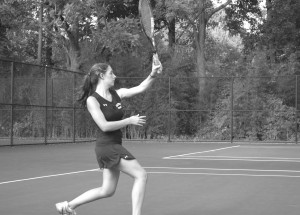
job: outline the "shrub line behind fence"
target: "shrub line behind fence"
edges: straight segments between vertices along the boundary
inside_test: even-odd
[[[190,105],[190,109],[180,107],[180,101],[175,100],[179,91],[173,92],[177,86],[176,81],[183,81],[176,77],[157,77],[167,86],[165,106],[149,109],[140,107],[139,111],[155,113],[151,121],[159,120],[141,132],[130,127],[124,128],[124,139],[139,140],[153,140],[195,142],[258,142],[264,138],[264,143],[272,142],[287,143],[298,143],[298,75],[294,76],[228,77],[208,77],[207,80],[223,80],[221,87],[227,86],[228,91],[224,90],[225,98],[216,98],[216,102],[205,97],[210,105],[203,107],[199,107]],[[76,92],[84,73],[49,67],[0,59],[0,97],[1,114],[0,119],[0,146],[11,145],[62,143],[94,141],[95,126],[88,113],[77,105],[75,99]],[[242,81],[253,78],[258,79],[295,79],[294,85],[289,87],[295,92],[288,96],[294,98],[294,107],[283,105],[278,109],[271,108],[274,106],[250,108],[241,107],[245,102],[251,104],[255,99],[238,95],[242,91],[235,89],[242,83],[248,87],[247,83]],[[251,126],[256,125],[260,119],[272,113],[281,120],[269,120],[268,124],[261,126],[262,130],[252,130]],[[119,79],[129,82],[138,80],[144,77],[120,77]],[[261,92],[248,88],[245,94],[250,97]],[[286,132],[284,126],[278,130],[272,130],[272,122],[279,128],[281,122],[286,122]],[[138,111],[130,106],[124,110],[129,114]],[[248,119],[255,117],[255,122],[251,124],[245,120],[248,113]],[[217,106],[217,102],[228,105],[221,109]],[[270,140],[264,137],[265,133],[275,138]],[[198,77],[186,77],[193,82]],[[253,139],[253,132],[255,132],[258,139]],[[227,120],[222,124],[217,119]],[[211,93],[209,97],[214,97],[216,93]],[[216,131],[201,131],[204,130],[211,130],[212,127]],[[223,92],[215,87],[219,94]],[[144,138],[138,138],[145,132]],[[186,131],[188,126],[191,131]],[[201,138],[206,135],[210,137]],[[161,96],[159,92],[157,97]],[[247,139],[250,135],[252,138]]]

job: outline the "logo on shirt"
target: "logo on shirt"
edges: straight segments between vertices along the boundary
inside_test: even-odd
[[[118,109],[121,109],[122,107],[121,103],[117,103],[116,106]]]
[[[107,104],[103,104],[103,106],[107,106]]]

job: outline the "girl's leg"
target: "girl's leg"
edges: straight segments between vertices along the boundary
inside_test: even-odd
[[[104,169],[103,172],[103,182],[102,187],[92,189],[82,194],[76,198],[69,202],[69,206],[72,210],[79,206],[99,199],[108,197],[112,196],[115,192],[118,183],[120,172],[118,169]]]
[[[141,210],[143,202],[145,191],[146,184],[147,180],[147,174],[145,170],[140,165],[137,160],[129,160],[121,159],[119,166],[118,165],[119,170],[130,176],[134,179],[134,183],[132,191],[132,215],[141,215]]]

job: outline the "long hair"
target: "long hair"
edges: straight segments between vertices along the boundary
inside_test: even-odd
[[[108,64],[104,63],[98,63],[94,65],[93,65],[87,75],[84,76],[83,84],[82,84],[81,88],[81,92],[78,100],[77,100],[81,106],[85,108],[86,106],[86,101],[88,97],[94,93],[99,80],[100,74],[101,73],[103,73],[104,74],[107,70],[109,66]]]

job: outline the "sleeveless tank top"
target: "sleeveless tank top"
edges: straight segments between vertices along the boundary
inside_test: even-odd
[[[123,108],[122,110],[121,100],[116,91],[111,89],[110,88],[110,92],[112,96],[112,101],[109,101],[104,98],[97,93],[95,91],[91,96],[95,97],[98,102],[100,106],[100,108],[104,115],[106,120],[109,121],[118,121],[122,119],[124,115]],[[114,131],[104,132],[98,127],[96,146],[110,145],[113,144],[121,144],[122,142],[122,133],[120,129]]]

